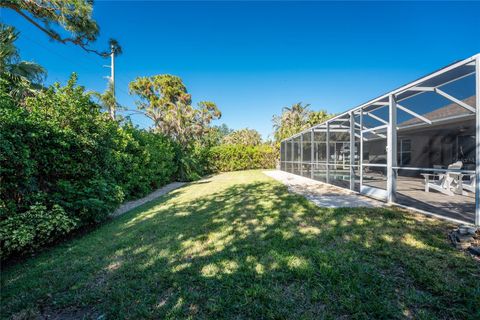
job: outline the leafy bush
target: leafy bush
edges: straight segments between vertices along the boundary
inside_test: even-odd
[[[180,181],[194,181],[198,180],[203,176],[213,171],[210,161],[210,155],[209,151],[211,147],[209,144],[204,141],[195,141],[186,146],[180,147],[179,145],[176,150],[177,154],[176,158],[178,163],[178,170],[176,179]]]
[[[245,129],[236,130],[225,136],[222,140],[222,144],[236,144],[256,146],[262,143],[261,135],[257,130],[245,128]]]
[[[100,211],[101,217],[91,211],[95,204],[102,204],[101,209],[112,210],[124,199],[112,176],[113,154],[119,124],[108,120],[90,100],[82,87],[75,86],[74,77],[66,87],[54,86],[36,97],[27,99],[25,109],[17,106],[2,107],[0,113],[0,149],[2,153],[0,175],[2,179],[1,196],[7,207],[17,212],[22,212],[32,205],[38,203],[51,207],[55,204],[59,204],[71,215],[79,218],[84,223],[99,222],[109,213]]]
[[[83,87],[76,85],[76,75],[63,87],[56,84],[35,96],[27,98],[21,106],[10,97],[7,87],[0,77],[0,252],[2,260],[13,254],[34,250],[63,236],[76,228],[101,222],[125,200],[140,197],[173,180],[193,181],[210,172],[275,167],[278,151],[270,145],[223,145],[212,147],[215,140],[207,134],[203,139],[195,139],[181,144],[161,134],[136,128],[129,122],[112,121],[90,98]]]
[[[175,159],[175,144],[169,139],[161,135],[136,128],[128,122],[123,125],[109,119],[91,99],[82,87],[76,85],[75,75],[64,88],[57,84],[36,96],[27,99],[24,106],[18,105],[10,98],[0,79],[0,232],[6,240],[1,243],[2,258],[8,255],[41,246],[77,227],[102,221],[124,200],[141,196],[171,181],[177,171],[177,163]],[[62,208],[68,218],[76,222],[60,229],[54,222],[59,216],[58,208]],[[48,231],[48,219],[52,219],[55,231]],[[35,225],[29,221],[35,221],[40,226],[32,229]],[[39,224],[36,219],[42,219],[45,223]],[[40,228],[45,226],[45,234]]]
[[[2,244],[0,254],[5,257],[14,252],[23,252],[34,249],[49,243],[73,230],[78,223],[77,219],[71,217],[66,214],[62,207],[58,205],[54,205],[52,209],[48,210],[45,206],[39,205],[35,205],[30,207],[28,211],[11,215],[4,220],[0,221],[0,240]]]
[[[227,171],[231,171],[251,169],[261,169],[274,168],[278,157],[278,152],[275,147],[268,145],[249,146],[243,145],[226,145],[222,145],[211,148],[210,153],[212,164],[214,170],[223,172]]]
[[[146,195],[151,191],[164,185],[172,181],[177,171],[176,156],[176,145],[168,138],[160,134],[138,129],[128,122],[121,130],[122,136],[122,147],[116,153],[118,158],[115,162],[116,175],[115,179],[121,186],[125,194],[125,199],[134,199]]]

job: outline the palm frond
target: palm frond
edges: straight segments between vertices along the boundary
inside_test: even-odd
[[[8,67],[10,73],[26,79],[32,82],[42,82],[46,75],[46,70],[40,65],[30,61],[20,61],[19,63],[13,64]]]

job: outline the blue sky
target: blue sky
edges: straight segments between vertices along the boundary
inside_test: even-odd
[[[184,81],[195,102],[209,100],[216,102],[224,116],[216,123],[224,123],[235,129],[247,127],[257,129],[266,138],[272,133],[272,114],[280,114],[282,107],[301,101],[310,104],[313,110],[325,109],[333,113],[341,112],[443,66],[480,52],[480,2],[262,2],[225,2],[95,1],[94,16],[101,28],[101,35],[94,47],[103,48],[110,37],[118,39],[125,53],[116,60],[117,90],[119,103],[133,108],[135,98],[128,95],[128,84],[134,77],[167,73],[180,76]],[[109,69],[102,67],[110,61],[99,58],[76,47],[50,42],[48,38],[13,12],[3,9],[0,15],[2,22],[16,26],[21,32],[18,44],[23,60],[34,60],[48,69],[47,84],[56,81],[65,82],[73,70],[79,74],[80,83],[89,89],[101,91],[105,90]],[[141,126],[148,126],[150,122],[139,116],[132,119]]]

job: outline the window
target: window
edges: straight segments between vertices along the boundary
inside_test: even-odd
[[[397,158],[399,167],[400,166],[409,165],[411,161],[411,139],[399,139],[398,148],[398,158]]]
[[[475,162],[475,136],[473,135],[464,135],[460,136],[457,136],[457,159],[465,164],[474,164]]]

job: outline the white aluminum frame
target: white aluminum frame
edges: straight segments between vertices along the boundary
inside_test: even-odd
[[[475,225],[480,227],[480,112],[476,112],[476,153],[475,151],[476,159],[475,180],[476,184],[475,189]],[[480,108],[480,53],[475,58],[476,64],[475,62],[476,85],[475,89],[476,93],[476,109]]]
[[[397,163],[397,131],[413,127],[436,124],[440,123],[446,119],[431,120],[400,104],[402,100],[411,98],[424,92],[433,92],[468,110],[472,114],[461,114],[450,117],[461,119],[475,116],[476,132],[475,193],[475,225],[480,227],[480,112],[476,112],[475,107],[464,102],[443,91],[440,87],[457,80],[475,74],[475,80],[476,108],[480,108],[480,53],[457,62],[358,106],[336,116],[324,122],[311,127],[286,139],[282,140],[285,160],[287,153],[288,143],[291,143],[291,158],[284,162],[285,171],[287,163],[294,164],[300,163],[299,173],[303,176],[303,134],[311,133],[311,158],[309,163],[311,167],[311,178],[314,178],[315,167],[320,163],[315,157],[315,131],[324,132],[326,136],[325,141],[326,153],[325,169],[326,175],[326,182],[330,184],[330,133],[339,132],[349,133],[350,139],[350,160],[348,165],[350,169],[350,178],[349,189],[355,190],[355,137],[360,138],[360,149],[358,153],[359,162],[360,192],[367,195],[381,198],[391,203],[395,203],[397,170],[432,170],[432,168],[417,168],[399,167]],[[387,139],[387,164],[372,164],[363,162],[364,141]],[[387,190],[375,188],[363,185],[363,167],[387,167]],[[435,78],[456,69],[467,65],[476,67],[472,73],[468,70],[462,74],[447,80],[435,86],[428,86],[422,85],[425,81],[432,80],[435,84]],[[421,122],[399,128],[397,122],[397,110],[401,110],[420,120]],[[379,108],[389,107],[389,115],[388,121],[372,113]],[[381,125],[369,128],[364,126],[364,116],[370,117],[381,123]],[[295,138],[300,137],[300,159],[294,160],[294,150]],[[365,133],[373,133],[374,137],[365,138]],[[355,115],[360,116],[359,123],[355,121]],[[386,135],[377,131],[386,129]],[[408,92],[417,92],[412,94],[404,94]],[[357,127],[360,132],[356,133]]]
[[[387,201],[391,203],[395,202],[396,196],[396,171],[393,167],[397,167],[397,105],[394,94],[389,96],[389,118],[387,138]]]
[[[355,122],[354,115],[353,111],[351,112],[350,113],[350,146],[349,144],[350,152],[350,157],[349,161],[350,167],[350,190],[354,190],[355,188],[355,173],[354,169],[355,159]]]

